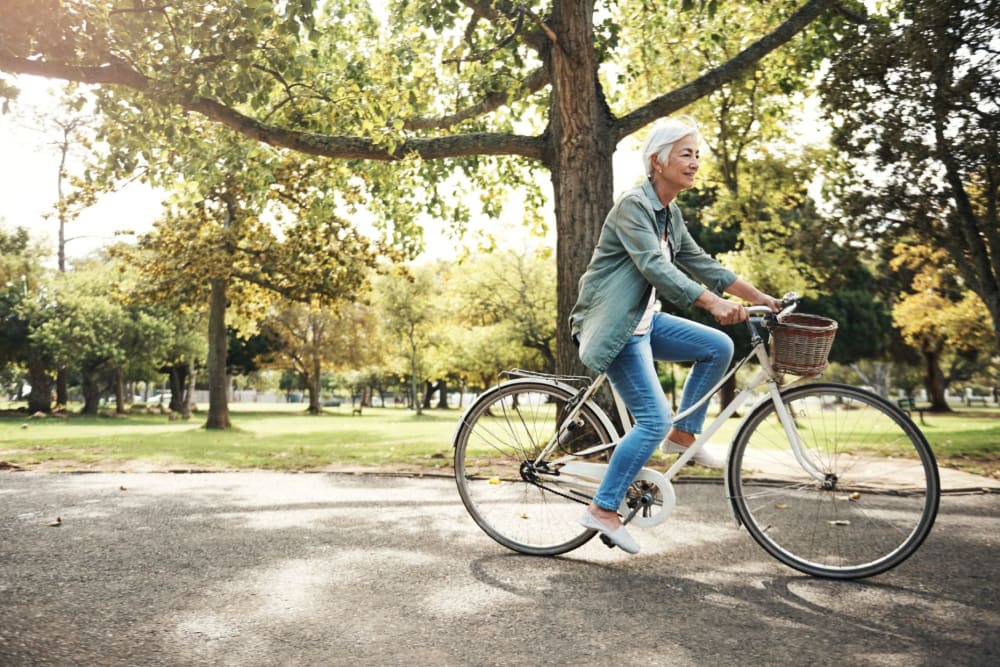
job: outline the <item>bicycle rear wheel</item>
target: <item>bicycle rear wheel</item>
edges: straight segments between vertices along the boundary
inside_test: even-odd
[[[556,555],[575,549],[593,537],[595,532],[579,526],[577,519],[590,497],[582,492],[558,484],[558,478],[545,473],[547,461],[535,461],[562,424],[574,392],[559,384],[537,379],[524,379],[509,382],[487,391],[468,409],[454,437],[456,482],[463,503],[478,526],[499,543],[518,552],[535,555]],[[595,445],[613,442],[608,425],[594,408],[586,404],[569,430],[564,425],[555,456],[577,452]]]
[[[783,402],[793,420],[805,457],[819,471],[821,480],[807,473],[795,455],[771,401],[762,404],[750,415],[736,437],[728,471],[730,488],[738,516],[755,540],[774,557],[793,568],[815,576],[843,579],[863,578],[888,571],[912,555],[931,531],[938,508],[940,491],[938,472],[932,451],[918,428],[900,411],[877,395],[845,385],[813,384],[782,391]]]

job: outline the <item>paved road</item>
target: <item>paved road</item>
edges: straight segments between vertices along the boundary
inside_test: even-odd
[[[916,556],[893,572],[862,582],[833,582],[801,576],[772,560],[732,523],[718,485],[678,484],[678,508],[667,524],[637,533],[645,551],[633,558],[594,541],[563,559],[530,558],[507,552],[483,535],[465,514],[450,480],[319,474],[57,474],[0,472],[0,665],[612,665],[1000,665],[1000,584],[998,578],[1000,495],[946,495],[934,533]]]

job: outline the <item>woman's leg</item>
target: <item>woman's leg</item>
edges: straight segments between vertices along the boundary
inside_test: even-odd
[[[670,426],[670,408],[656,374],[650,342],[650,334],[632,337],[607,370],[607,374],[615,390],[623,400],[636,422],[632,429],[623,437],[614,450],[605,475],[593,502],[597,507],[610,511],[617,511],[634,477],[645,464],[665,436]]]
[[[687,409],[701,398],[720,381],[727,371],[732,360],[734,349],[733,341],[725,332],[679,317],[658,313],[654,318],[650,334],[650,344],[652,355],[657,360],[675,362],[694,362],[683,390],[680,411]],[[674,431],[696,434],[701,432],[708,406],[707,402],[696,411],[673,424]],[[677,440],[678,444],[685,445],[690,443]]]

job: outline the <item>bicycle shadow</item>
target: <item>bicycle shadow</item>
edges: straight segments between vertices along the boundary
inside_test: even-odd
[[[471,576],[484,585],[517,597],[534,608],[529,616],[552,620],[554,625],[574,628],[577,643],[566,646],[565,665],[600,651],[599,638],[613,631],[615,647],[628,647],[628,663],[667,664],[728,664],[731,658],[743,665],[805,664],[984,664],[1000,652],[1000,613],[995,586],[987,586],[982,597],[973,597],[950,586],[957,573],[940,567],[943,554],[933,544],[897,571],[872,579],[853,581],[826,580],[794,573],[761,553],[729,544],[721,557],[717,547],[684,547],[675,552],[601,562],[572,555],[546,559],[510,553],[486,555],[470,563]],[[973,560],[993,558],[981,543],[967,542],[956,547],[963,553],[978,552]]]

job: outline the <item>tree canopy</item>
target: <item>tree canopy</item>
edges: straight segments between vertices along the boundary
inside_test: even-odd
[[[567,314],[614,192],[610,160],[616,145],[657,118],[681,109],[750,71],[838,3],[833,0],[777,1],[755,5],[754,20],[738,22],[742,35],[698,70],[639,94],[621,81],[642,76],[633,64],[659,65],[624,47],[665,39],[664,26],[683,26],[692,15],[712,17],[736,3],[686,1],[653,5],[636,1],[607,6],[590,1],[557,0],[515,3],[504,0],[394,1],[379,15],[359,0],[315,4],[312,0],[211,2],[184,0],[167,5],[105,0],[4,0],[0,8],[0,72],[32,74],[100,85],[99,109],[125,122],[119,138],[108,132],[108,142],[128,142],[128,128],[142,122],[170,122],[186,113],[199,114],[254,139],[303,153],[342,159],[406,163],[425,186],[393,189],[389,180],[374,182],[373,202],[425,202],[425,210],[462,219],[468,207],[461,196],[444,200],[438,187],[455,187],[453,169],[461,169],[466,192],[479,196],[485,210],[494,210],[505,186],[526,187],[538,167],[550,173],[557,230],[559,341],[569,340]],[[558,347],[558,367],[568,371],[580,366],[570,345]],[[141,164],[143,151],[119,152],[120,159]],[[178,143],[144,150],[184,150],[184,136],[173,136]],[[669,37],[683,46],[683,30]],[[447,167],[433,161],[440,158],[455,158]],[[823,30],[830,34],[835,21],[824,21]],[[521,159],[495,161],[495,155]],[[788,80],[770,77],[779,87]]]

